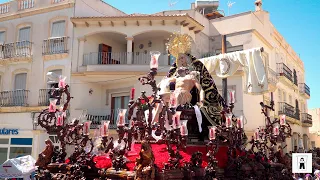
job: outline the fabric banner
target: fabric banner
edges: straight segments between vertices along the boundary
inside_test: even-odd
[[[268,91],[268,82],[266,74],[265,67],[263,63],[261,52],[261,47],[252,49],[223,54],[222,54],[201,59],[199,59],[205,66],[211,75],[216,75],[221,78],[226,78],[235,74],[238,69],[242,67],[245,72],[246,78],[246,92],[252,94],[262,94]]]

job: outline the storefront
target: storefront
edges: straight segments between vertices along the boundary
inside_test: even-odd
[[[30,113],[5,113],[0,115],[0,164],[1,164],[8,159],[15,158],[26,155],[30,155],[37,159],[39,153],[43,150],[45,146],[44,141],[49,138],[48,134],[42,130],[34,130],[33,123]]]

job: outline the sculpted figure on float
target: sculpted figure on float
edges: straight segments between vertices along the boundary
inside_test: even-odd
[[[175,95],[177,99],[177,104],[183,105],[190,104],[192,97],[190,91],[195,87],[201,92],[203,91],[199,82],[199,72],[195,71],[190,71],[188,67],[187,59],[188,57],[184,54],[181,53],[176,61],[178,69],[174,75],[172,77],[163,79],[159,84],[158,86],[160,89],[160,93],[158,94],[162,95],[165,102],[169,102],[170,98],[170,88],[169,88],[171,83],[175,84]],[[203,98],[202,94],[204,93],[200,93],[200,101],[197,103],[201,103]]]
[[[53,155],[54,150],[54,146],[51,140],[49,139],[48,138],[45,142],[46,146],[44,150],[39,154],[39,157],[35,164],[35,165],[40,167],[41,168],[45,168],[50,162],[51,164],[51,159]]]

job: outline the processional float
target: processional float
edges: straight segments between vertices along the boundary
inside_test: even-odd
[[[276,145],[283,142],[292,135],[290,126],[285,120],[285,115],[271,120],[267,112],[274,111],[274,102],[272,98],[270,105],[260,104],[262,112],[265,116],[266,125],[257,129],[249,141],[244,131],[244,118],[233,114],[235,99],[235,91],[230,92],[230,97],[228,102],[221,97],[211,75],[216,68],[220,66],[220,76],[229,75],[236,71],[236,67],[252,68],[252,67],[253,58],[258,57],[255,61],[261,61],[261,53],[259,49],[254,49],[250,51],[225,54],[198,60],[191,53],[191,38],[187,35],[175,34],[169,39],[168,48],[171,55],[176,57],[176,61],[170,69],[167,76],[158,85],[155,79],[159,68],[158,64],[159,52],[151,52],[150,70],[147,75],[139,78],[140,84],[151,86],[152,93],[149,97],[145,91],[138,98],[134,99],[135,89],[131,89],[131,97],[127,109],[119,109],[117,116],[117,138],[109,136],[109,120],[101,121],[98,137],[91,137],[90,132],[90,121],[80,121],[84,118],[73,119],[72,122],[67,122],[66,111],[72,98],[69,91],[69,87],[65,82],[65,77],[59,76],[59,88],[54,89],[56,96],[51,100],[48,108],[42,111],[38,117],[38,125],[45,129],[49,134],[56,133],[61,144],[60,148],[55,148],[50,140],[46,140],[46,148],[39,156],[37,163],[38,169],[36,179],[159,179],[270,179],[290,179],[290,162],[282,153],[281,147]],[[265,80],[262,73],[251,70],[247,76],[248,91],[254,91],[258,88],[265,89]],[[57,108],[56,102],[61,100],[64,94],[67,102],[62,106]],[[66,146],[74,148],[73,152],[67,156]],[[256,63],[257,70],[262,67]],[[139,153],[134,151],[139,146]],[[246,149],[250,143],[250,148]],[[255,78],[251,77],[255,74]]]

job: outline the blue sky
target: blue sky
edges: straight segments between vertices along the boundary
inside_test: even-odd
[[[320,54],[320,47],[318,43],[320,40],[320,0],[263,0],[263,8],[270,12],[270,16],[271,20],[277,29],[300,57],[304,62],[306,74],[306,83],[311,89],[311,98],[308,103],[309,108],[313,108],[320,107],[320,94],[318,89],[320,89],[320,83],[317,78],[320,78]],[[169,7],[169,0],[104,0],[108,3],[127,13],[144,13],[148,14],[171,9],[186,9],[190,8],[190,4],[194,0],[171,0],[171,2],[177,2],[174,7]],[[254,0],[234,0],[231,2],[236,2],[230,10],[230,15],[247,11],[254,10]],[[224,10],[227,14],[228,10],[227,5],[228,0],[220,0],[220,5],[219,9]],[[0,3],[6,2],[9,0],[0,0]]]
[[[305,68],[305,74],[306,84],[311,88],[311,97],[308,103],[308,108],[313,108],[320,107],[320,59],[320,47],[318,43],[320,42],[320,0],[263,0],[263,6],[264,10],[269,11],[271,20],[274,25],[304,62]],[[189,0],[171,0],[171,2],[177,2],[175,6],[170,8],[169,5],[169,0],[104,0],[108,3],[127,13],[153,13],[166,10],[175,9],[185,9],[190,8],[190,3],[195,1]],[[234,0],[230,2],[236,2],[230,10],[230,15],[247,11],[254,10],[254,0]],[[228,10],[227,6],[228,0],[220,0],[220,9],[224,10],[227,15]],[[131,1],[135,3],[127,3]]]

